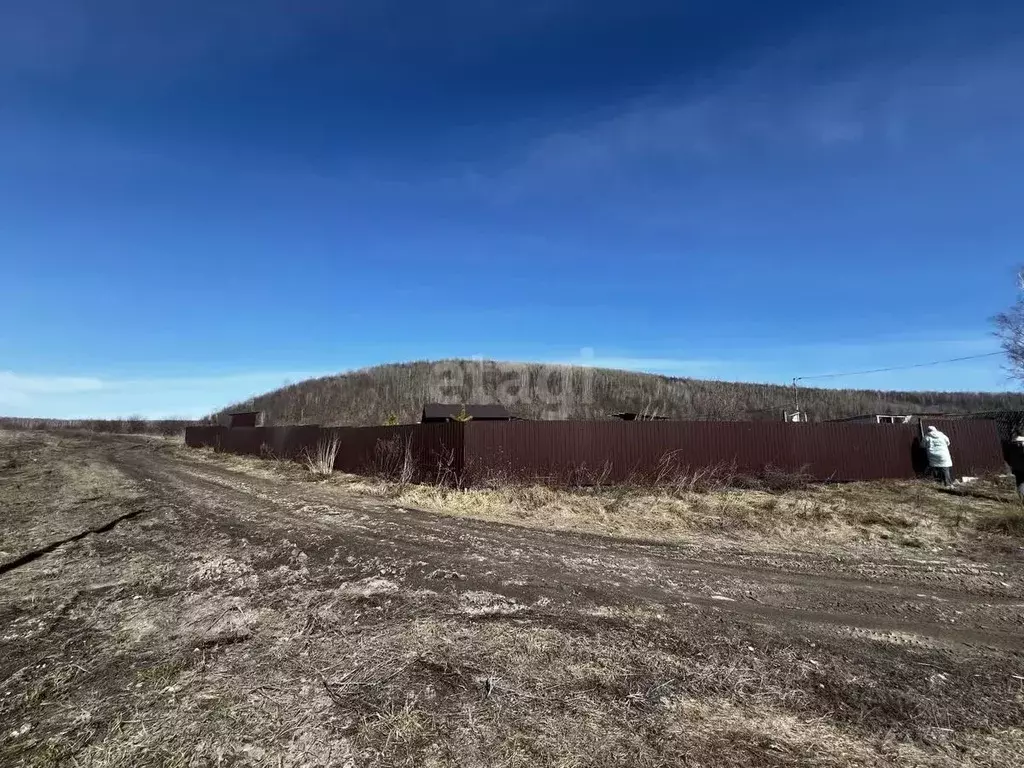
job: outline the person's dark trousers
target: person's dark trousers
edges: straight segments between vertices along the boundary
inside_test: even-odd
[[[953,484],[951,467],[942,467],[935,470],[938,477],[946,487],[951,487]]]

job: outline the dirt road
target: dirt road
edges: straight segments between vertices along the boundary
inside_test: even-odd
[[[91,437],[5,436],[0,461],[5,519],[0,558],[2,721],[11,724],[0,753],[6,763],[155,764],[243,764],[628,765],[1012,765],[1024,754],[1024,555],[1018,547],[979,559],[919,551],[868,560],[840,553],[772,552],[638,543],[442,517],[312,483],[285,482],[221,466],[158,441]]]
[[[460,591],[486,590],[524,604],[544,599],[602,606],[647,605],[678,611],[697,605],[756,618],[778,625],[821,624],[835,629],[936,643],[959,643],[1024,651],[1024,558],[996,563],[969,563],[921,558],[909,562],[874,563],[879,575],[869,580],[852,574],[833,558],[765,559],[753,556],[738,564],[713,555],[698,558],[666,545],[646,545],[450,518],[320,491],[314,483],[283,488],[279,483],[208,465],[200,465],[113,443],[104,449],[109,461],[146,488],[150,496],[174,508],[180,518],[215,535],[240,536],[266,544],[288,537],[309,555],[312,564],[332,558],[379,563],[406,587],[423,587],[440,573],[459,574],[451,588]]]

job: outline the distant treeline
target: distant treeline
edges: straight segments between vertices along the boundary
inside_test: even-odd
[[[95,419],[73,420],[33,418],[0,417],[0,428],[30,430],[80,430],[116,434],[140,434],[173,435],[182,434],[187,426],[206,422],[191,420],[173,419],[151,420],[133,417],[124,419]]]
[[[469,360],[449,360],[385,365],[349,373],[304,381],[268,393],[223,410],[264,410],[267,424],[378,425],[387,422],[412,423],[418,421],[425,402],[504,403],[515,415],[532,419],[583,419],[608,418],[611,413],[625,411],[654,414],[679,419],[732,420],[781,420],[785,411],[803,410],[813,422],[876,413],[966,413],[982,411],[1024,409],[1024,395],[1017,393],[915,392],[824,389],[677,378],[616,370],[537,364],[524,364]]]

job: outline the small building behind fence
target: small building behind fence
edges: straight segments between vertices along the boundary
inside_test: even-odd
[[[245,412],[236,412],[228,414],[228,428],[249,428],[263,426],[263,411],[247,411]]]
[[[421,419],[421,423],[442,423],[458,421],[510,421],[512,416],[505,406],[498,404],[449,404],[434,403],[424,405]]]
[[[837,423],[889,424],[907,424],[914,423],[918,417],[912,414],[864,414],[830,421]],[[934,416],[937,418],[942,418],[941,414]]]
[[[610,414],[610,417],[624,421],[668,421],[669,417],[654,413],[642,412],[620,412]]]

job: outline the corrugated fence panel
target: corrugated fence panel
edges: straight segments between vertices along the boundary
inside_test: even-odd
[[[910,428],[890,425],[852,424],[782,424],[783,429],[789,430],[789,454],[787,463],[771,462],[780,468],[797,470],[805,468],[810,475],[822,481],[833,480],[838,481],[914,477],[912,454],[915,435]]]
[[[261,448],[264,443],[264,428],[258,427],[239,427],[225,429],[220,435],[220,450],[231,453],[242,455],[261,455]]]
[[[956,420],[930,422],[950,437],[954,468],[957,475],[979,475],[1003,469],[1004,462],[997,423],[990,420]]]
[[[189,447],[197,448],[202,447],[216,447],[219,442],[220,433],[226,428],[216,425],[209,426],[190,426],[185,428],[185,444]]]
[[[339,443],[335,469],[360,474],[409,475],[424,481],[465,479],[470,482],[520,479],[558,482],[601,483],[664,479],[669,474],[725,465],[745,474],[760,474],[770,465],[787,472],[803,469],[821,482],[913,477],[927,466],[916,426],[837,423],[793,424],[778,422],[583,422],[562,421],[478,422],[361,428],[322,428],[314,426],[251,428],[191,427],[186,430],[186,444],[193,447],[211,446],[228,452],[299,460],[325,437],[337,436]],[[950,437],[956,474],[976,475],[1003,469],[1003,459],[996,425],[990,420],[933,422]]]
[[[927,466],[918,443],[918,426],[831,423],[825,424],[796,424],[765,422],[472,422],[466,424],[465,467],[470,479],[503,478],[589,482],[622,482],[631,479],[656,479],[659,473],[723,465],[733,467],[740,473],[758,474],[770,465],[788,472],[803,469],[820,481],[842,481],[913,477]],[[995,428],[989,421],[935,422],[950,437],[957,474],[977,474],[1000,470],[1004,464]]]
[[[277,458],[301,461],[307,455],[314,451],[325,431],[317,425],[298,425],[290,427],[272,427],[268,430],[271,438],[270,443]]]
[[[440,476],[461,476],[463,464],[463,425],[457,423],[354,428],[324,428],[310,425],[283,427],[229,428],[219,426],[186,428],[185,443],[191,447],[210,447],[239,455],[261,455],[270,458],[301,460],[316,451],[321,442],[333,436],[339,440],[334,468],[341,471],[363,474],[386,474],[399,472],[405,464],[407,450],[414,478],[432,480]]]
[[[413,477],[422,480],[434,480],[440,475],[461,474],[463,451],[461,423],[439,423],[433,424],[356,428],[337,428],[329,431],[339,437],[340,447],[335,466],[338,470],[360,474],[375,474],[396,476],[405,471],[411,471]]]

